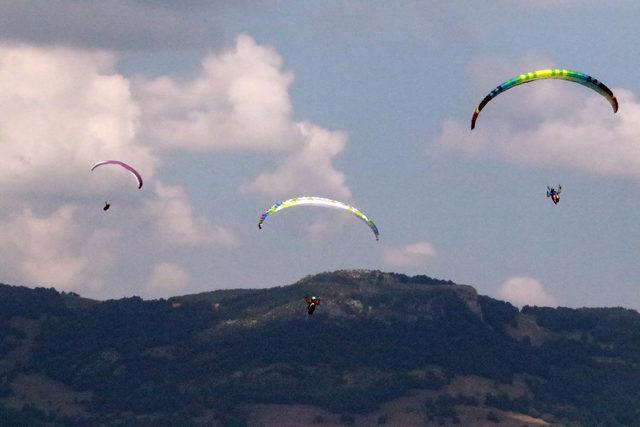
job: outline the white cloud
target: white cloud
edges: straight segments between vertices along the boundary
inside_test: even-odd
[[[201,151],[230,150],[249,150],[264,151],[285,149],[300,141],[300,135],[291,119],[291,105],[287,89],[293,80],[293,73],[282,71],[282,59],[272,47],[258,45],[250,36],[240,35],[234,47],[220,54],[212,54],[203,59],[201,74],[192,80],[181,81],[169,76],[163,76],[150,81],[139,79],[135,86],[136,96],[140,101],[144,111],[142,122],[142,136],[163,147]]]
[[[293,73],[282,70],[282,59],[274,49],[268,46],[258,45],[250,36],[241,35],[236,40],[235,46],[219,54],[210,54],[203,60],[201,73],[192,80],[181,81],[169,76],[163,76],[150,81],[140,78],[134,83],[134,92],[142,107],[142,138],[166,149],[197,151],[250,151],[277,154],[275,171],[260,173],[253,181],[242,186],[244,191],[271,196],[290,196],[296,194],[322,194],[336,198],[348,199],[351,195],[344,174],[336,170],[332,163],[333,159],[344,150],[347,138],[345,132],[328,130],[310,123],[294,121],[288,89],[293,80]]]
[[[106,181],[92,180],[88,170],[94,162],[107,158],[116,158],[131,162],[148,178],[153,174],[156,160],[147,148],[135,141],[139,109],[131,97],[128,81],[114,71],[115,58],[111,54],[79,51],[59,48],[44,49],[25,46],[0,46],[0,144],[2,148],[0,159],[0,188],[3,194],[37,192],[71,197],[104,188],[107,184],[118,185],[127,177]]]
[[[187,195],[183,188],[179,186],[164,185],[158,182],[155,186],[155,192],[156,198],[147,202],[147,210],[155,216],[157,234],[161,240],[172,245],[187,246],[216,246],[229,247],[234,246],[237,242],[235,235],[229,230],[219,225],[212,224],[204,217],[194,215]]]
[[[500,157],[510,161],[529,164],[559,166],[604,175],[625,177],[640,181],[640,103],[632,92],[622,89],[613,89],[620,105],[618,113],[614,115],[608,102],[601,96],[577,84],[561,81],[541,81],[512,89],[491,101],[480,114],[475,130],[469,130],[469,120],[448,119],[444,122],[441,134],[436,140],[436,147],[461,150],[471,155]],[[515,73],[485,71],[491,61],[475,61],[469,72],[491,75],[510,76]],[[506,68],[503,61],[498,61],[494,68]],[[520,70],[535,69],[528,65],[523,65]],[[521,63],[533,62],[528,58]],[[484,90],[489,91],[496,83]]]
[[[167,297],[174,296],[178,293],[183,291],[188,287],[189,281],[189,274],[183,268],[176,264],[172,263],[159,263],[154,266],[147,282],[146,288],[149,294],[154,297]]]
[[[536,306],[557,306],[556,299],[546,292],[544,288],[540,282],[530,277],[519,277],[515,276],[508,279],[501,285],[498,291],[498,296],[503,299],[508,301],[517,306],[521,307],[525,305]]]
[[[64,206],[48,216],[39,216],[27,209],[0,221],[0,256],[3,260],[3,274],[18,282],[37,285],[54,285],[60,289],[76,289],[81,286],[95,288],[100,287],[100,275],[115,262],[113,255],[116,251],[118,232],[105,228],[89,229],[79,224],[76,213],[77,208],[72,206]]]
[[[400,247],[394,247],[388,248],[384,251],[383,258],[387,264],[398,267],[415,266],[423,265],[426,261],[436,255],[435,250],[431,244],[426,242],[419,242]]]
[[[304,145],[298,150],[281,160],[275,171],[261,173],[253,181],[242,186],[242,191],[257,193],[275,197],[282,196],[323,195],[344,200],[350,199],[352,193],[345,183],[346,176],[334,168],[330,161],[344,149],[347,137],[343,132],[329,131],[308,123],[299,123],[299,129],[305,138]]]

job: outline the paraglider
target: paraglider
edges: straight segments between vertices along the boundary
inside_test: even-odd
[[[267,211],[260,215],[258,225],[259,229],[261,229],[263,223],[269,215],[279,211],[290,207],[306,205],[324,207],[345,210],[351,213],[367,224],[375,235],[376,241],[379,240],[379,233],[376,224],[360,211],[354,207],[338,201],[319,197],[297,197],[275,204]]]
[[[477,107],[473,114],[471,122],[471,128],[473,131],[478,116],[487,103],[504,91],[516,86],[538,80],[545,79],[558,79],[570,81],[583,85],[597,92],[609,101],[615,114],[618,109],[618,101],[610,89],[600,81],[586,74],[575,71],[564,69],[545,69],[519,75],[499,85],[484,98]]]
[[[143,180],[141,176],[138,171],[137,171],[131,166],[123,162],[116,160],[104,160],[106,161],[101,161],[97,163],[92,166],[91,171],[93,171],[97,168],[104,165],[117,165],[127,170],[130,174],[134,176],[138,185],[138,189],[141,189],[143,185]],[[105,200],[105,205],[102,210],[106,212],[112,206]]]
[[[305,295],[304,300],[308,307],[308,315],[313,315],[314,312],[318,304],[319,306],[321,301],[314,296],[310,297],[306,296]]]
[[[558,204],[560,200],[560,194],[562,190],[562,186],[560,185],[559,185],[557,190],[551,187],[547,187],[547,197],[551,199],[554,204]]]
[[[138,185],[138,189],[141,189],[143,185],[143,180],[141,176],[134,168],[127,164],[123,162],[116,160],[104,160],[106,161],[101,161],[95,164],[91,169],[92,172],[97,168],[104,165],[117,165],[122,167],[128,171],[134,176],[136,180]]]

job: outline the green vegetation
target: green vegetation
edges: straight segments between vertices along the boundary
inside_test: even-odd
[[[0,286],[0,400],[13,395],[12,380],[20,373],[38,373],[76,392],[91,392],[91,398],[78,403],[86,413],[77,423],[162,425],[213,420],[220,425],[245,425],[243,407],[254,404],[303,404],[319,406],[340,416],[345,424],[354,423],[354,416],[376,410],[383,403],[416,390],[441,390],[455,377],[474,375],[505,384],[525,381],[527,394],[518,398],[498,392],[477,397],[441,393],[423,404],[428,420],[459,423],[458,407],[483,406],[496,409],[486,419],[497,422],[499,409],[533,415],[549,414],[558,422],[627,426],[640,418],[640,314],[626,309],[558,309],[525,307],[521,313],[510,304],[475,294],[472,288],[422,276],[410,277],[401,274],[359,271],[343,271],[310,276],[291,286],[270,289],[220,291],[147,302],[137,297],[97,302],[49,289]],[[21,409],[0,406],[0,425],[67,423],[69,419],[28,405]],[[529,338],[515,339],[510,333],[523,313],[534,318],[547,334],[541,345],[533,346]],[[310,293],[324,300],[314,316],[308,316],[301,298]],[[31,339],[15,320],[30,319],[39,326]],[[14,362],[11,355],[27,347],[24,357]],[[320,425],[325,419],[317,415],[306,420]],[[386,415],[379,418],[379,424],[386,424]]]

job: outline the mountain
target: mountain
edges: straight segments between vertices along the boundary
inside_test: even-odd
[[[640,314],[624,308],[516,308],[508,303],[477,294],[474,288],[428,277],[358,270],[311,275],[292,285],[267,289],[222,290],[149,302],[137,297],[100,302],[52,289],[0,286],[0,425],[211,425],[215,426],[360,425],[640,425]],[[308,316],[302,298],[312,294],[323,300],[313,316]]]

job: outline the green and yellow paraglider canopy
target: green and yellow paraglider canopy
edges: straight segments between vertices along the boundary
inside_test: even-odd
[[[357,217],[368,225],[375,235],[377,241],[379,238],[379,233],[377,227],[373,221],[356,208],[347,204],[334,200],[325,198],[308,196],[306,197],[300,197],[289,199],[279,203],[274,204],[272,207],[260,215],[258,225],[259,229],[268,216],[274,213],[290,207],[307,205],[344,210],[349,212]]]
[[[519,75],[499,85],[484,98],[477,107],[473,114],[471,122],[471,129],[474,129],[477,118],[479,114],[489,101],[490,101],[501,93],[511,88],[522,84],[544,79],[558,79],[570,81],[583,85],[597,92],[606,98],[612,107],[615,114],[618,109],[618,101],[610,89],[600,81],[586,74],[580,72],[564,69],[545,69]]]

